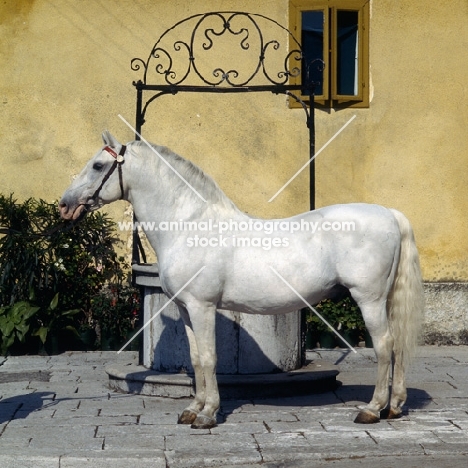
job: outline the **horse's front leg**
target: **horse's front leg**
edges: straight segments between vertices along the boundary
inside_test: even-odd
[[[191,351],[192,362],[195,372],[196,388],[196,396],[191,408],[187,408],[197,412],[204,400],[203,408],[198,413],[195,419],[192,423],[192,428],[210,428],[216,425],[216,415],[220,405],[220,400],[216,376],[216,335],[215,331],[216,313],[216,307],[212,304],[200,304],[197,303],[188,305],[188,311],[190,319],[192,338],[191,348],[197,349],[195,353]],[[202,390],[198,390],[201,385]],[[199,370],[197,373],[197,366]]]
[[[179,311],[185,325],[186,334],[188,339],[191,361],[195,376],[195,397],[191,404],[183,411],[178,420],[178,424],[192,424],[195,420],[197,416],[203,408],[205,404],[205,381],[202,368],[200,362],[197,344],[190,319],[187,310],[181,306],[179,306]]]

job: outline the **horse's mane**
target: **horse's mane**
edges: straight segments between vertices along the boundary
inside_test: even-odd
[[[157,156],[158,152],[171,166],[181,176],[206,200],[211,204],[219,204],[223,205],[227,208],[237,208],[233,202],[229,199],[215,181],[200,168],[190,161],[177,154],[167,147],[153,144],[151,144],[149,148],[147,143],[142,141],[133,141],[132,146],[138,148],[137,152],[141,154],[142,149],[145,153],[142,157],[148,158],[148,162],[152,160],[159,169],[159,172],[162,177],[171,177],[173,184],[174,191],[178,193],[184,193],[187,189],[194,197],[198,197],[187,185],[183,180],[179,177]]]

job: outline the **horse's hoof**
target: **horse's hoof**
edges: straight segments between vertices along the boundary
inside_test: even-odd
[[[374,413],[369,410],[361,410],[356,417],[354,421],[354,423],[361,424],[374,424],[379,422],[380,420],[379,416],[375,415]]]
[[[386,419],[396,419],[401,418],[402,414],[402,411],[393,409],[390,408],[390,410],[388,412]]]
[[[207,416],[202,414],[199,414],[196,418],[191,426],[192,429],[209,429],[216,426],[216,419]]]
[[[193,410],[185,409],[178,419],[178,424],[191,424],[195,421],[197,417],[197,413]]]

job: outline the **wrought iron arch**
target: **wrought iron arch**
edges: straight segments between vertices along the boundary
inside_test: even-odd
[[[162,96],[183,93],[232,93],[269,92],[275,94],[285,94],[299,103],[305,112],[305,121],[309,131],[310,170],[310,208],[315,209],[315,174],[313,157],[315,153],[314,93],[317,83],[309,79],[309,70],[313,67],[323,67],[323,61],[317,60],[306,64],[300,43],[289,30],[276,21],[263,15],[236,11],[220,11],[197,14],[186,18],[178,22],[164,32],[155,43],[147,59],[135,58],[131,59],[131,70],[144,72],[142,79],[133,82],[137,92],[136,105],[136,140],[140,137],[149,105]],[[216,43],[223,40],[231,42],[231,46],[238,48],[230,53],[227,61],[204,69],[203,55],[216,53]],[[134,238],[133,262],[138,262],[138,239]],[[301,85],[289,84],[290,78],[302,76]],[[236,68],[234,56],[242,61],[243,69]],[[306,95],[310,97],[310,107],[300,97]],[[269,25],[266,29],[262,29],[262,25]],[[299,96],[293,92],[298,91]]]

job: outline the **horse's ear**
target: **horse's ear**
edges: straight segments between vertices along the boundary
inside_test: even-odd
[[[113,147],[116,147],[120,145],[120,144],[116,138],[107,130],[105,130],[102,134],[102,138],[105,145]]]

